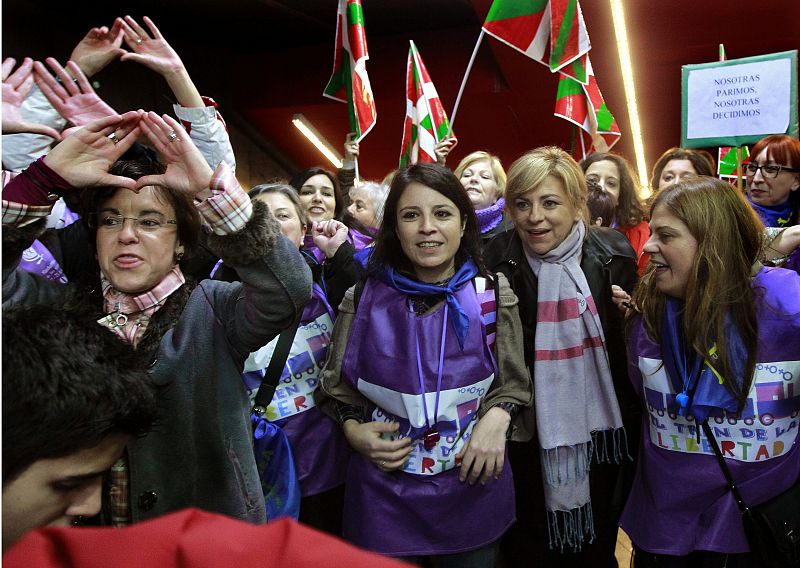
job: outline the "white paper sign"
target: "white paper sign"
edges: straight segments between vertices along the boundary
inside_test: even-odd
[[[688,77],[687,134],[689,139],[733,136],[762,135],[786,132],[789,127],[791,104],[791,59],[781,59],[702,69],[690,70]]]

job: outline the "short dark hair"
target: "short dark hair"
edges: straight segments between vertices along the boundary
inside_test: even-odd
[[[587,180],[588,195],[587,198],[587,206],[589,210],[589,223],[594,224],[598,217],[602,219],[602,226],[609,227],[617,210],[617,203],[612,194],[603,190],[601,186],[595,182]]]
[[[81,314],[48,306],[36,305],[3,309],[2,370],[3,374],[2,421],[2,481],[5,486],[38,460],[64,457],[95,446],[112,433],[139,436],[150,430],[157,413],[158,390],[147,374],[142,358],[108,330]]]
[[[389,193],[385,204],[383,221],[376,237],[373,251],[370,256],[368,270],[373,271],[384,265],[412,274],[414,269],[402,249],[397,232],[397,208],[399,200],[407,187],[412,183],[418,183],[439,192],[455,204],[465,225],[464,233],[455,256],[455,265],[457,270],[469,257],[475,262],[482,273],[486,272],[482,259],[480,244],[480,234],[473,206],[465,189],[457,177],[446,167],[438,164],[418,163],[397,172],[392,181]]]
[[[190,256],[199,244],[201,227],[202,223],[196,207],[190,198],[185,194],[165,186],[156,186],[157,194],[162,197],[170,204],[176,213],[178,240],[184,247],[186,257]],[[92,218],[106,200],[110,199],[121,188],[114,186],[83,190],[82,196],[82,220],[88,229],[92,249],[96,249],[96,228],[92,222]],[[143,176],[163,174],[166,170],[165,166],[157,161],[149,159],[119,160],[109,170],[109,174],[126,177],[136,180]]]

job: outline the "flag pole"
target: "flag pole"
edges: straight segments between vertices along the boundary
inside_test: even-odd
[[[356,156],[354,161],[355,167],[354,187],[357,187],[359,184],[359,172],[358,161],[358,157]]]
[[[486,31],[482,28],[471,56],[463,79],[457,97],[450,119],[448,132],[446,137],[450,137],[451,133],[452,133],[457,111],[459,107],[461,98],[468,78],[470,73],[480,45]]]
[[[742,150],[741,146],[737,146],[736,151],[736,164],[737,184],[737,188],[739,192],[743,192],[742,166]]]

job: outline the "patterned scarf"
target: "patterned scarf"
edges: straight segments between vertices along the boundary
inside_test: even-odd
[[[135,348],[142,337],[149,321],[152,316],[164,303],[168,297],[185,283],[185,278],[178,264],[155,286],[146,292],[138,295],[133,295],[118,291],[113,287],[108,279],[101,272],[101,278],[104,301],[104,308],[107,314],[97,322],[106,327]]]
[[[503,218],[503,211],[505,204],[505,200],[501,197],[492,205],[486,208],[475,211],[479,226],[480,233],[484,234],[490,231],[499,225]]]
[[[621,416],[615,393],[600,320],[587,280],[580,266],[580,257],[587,227],[578,221],[567,236],[556,248],[541,256],[525,250],[528,262],[538,280],[537,321],[535,335],[535,359],[533,372],[538,436],[544,483],[544,493],[549,523],[550,547],[563,549],[565,544],[577,552],[588,534],[589,542],[594,538],[594,525],[590,497],[589,472],[592,456],[599,463],[613,460],[618,463],[621,457],[620,437],[623,433]]]

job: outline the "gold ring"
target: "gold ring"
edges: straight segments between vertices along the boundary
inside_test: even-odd
[[[177,132],[173,130],[167,134],[167,137],[169,140],[170,143],[178,138]]]
[[[138,45],[142,44],[143,40],[141,37],[137,37],[135,40],[135,43]]]

